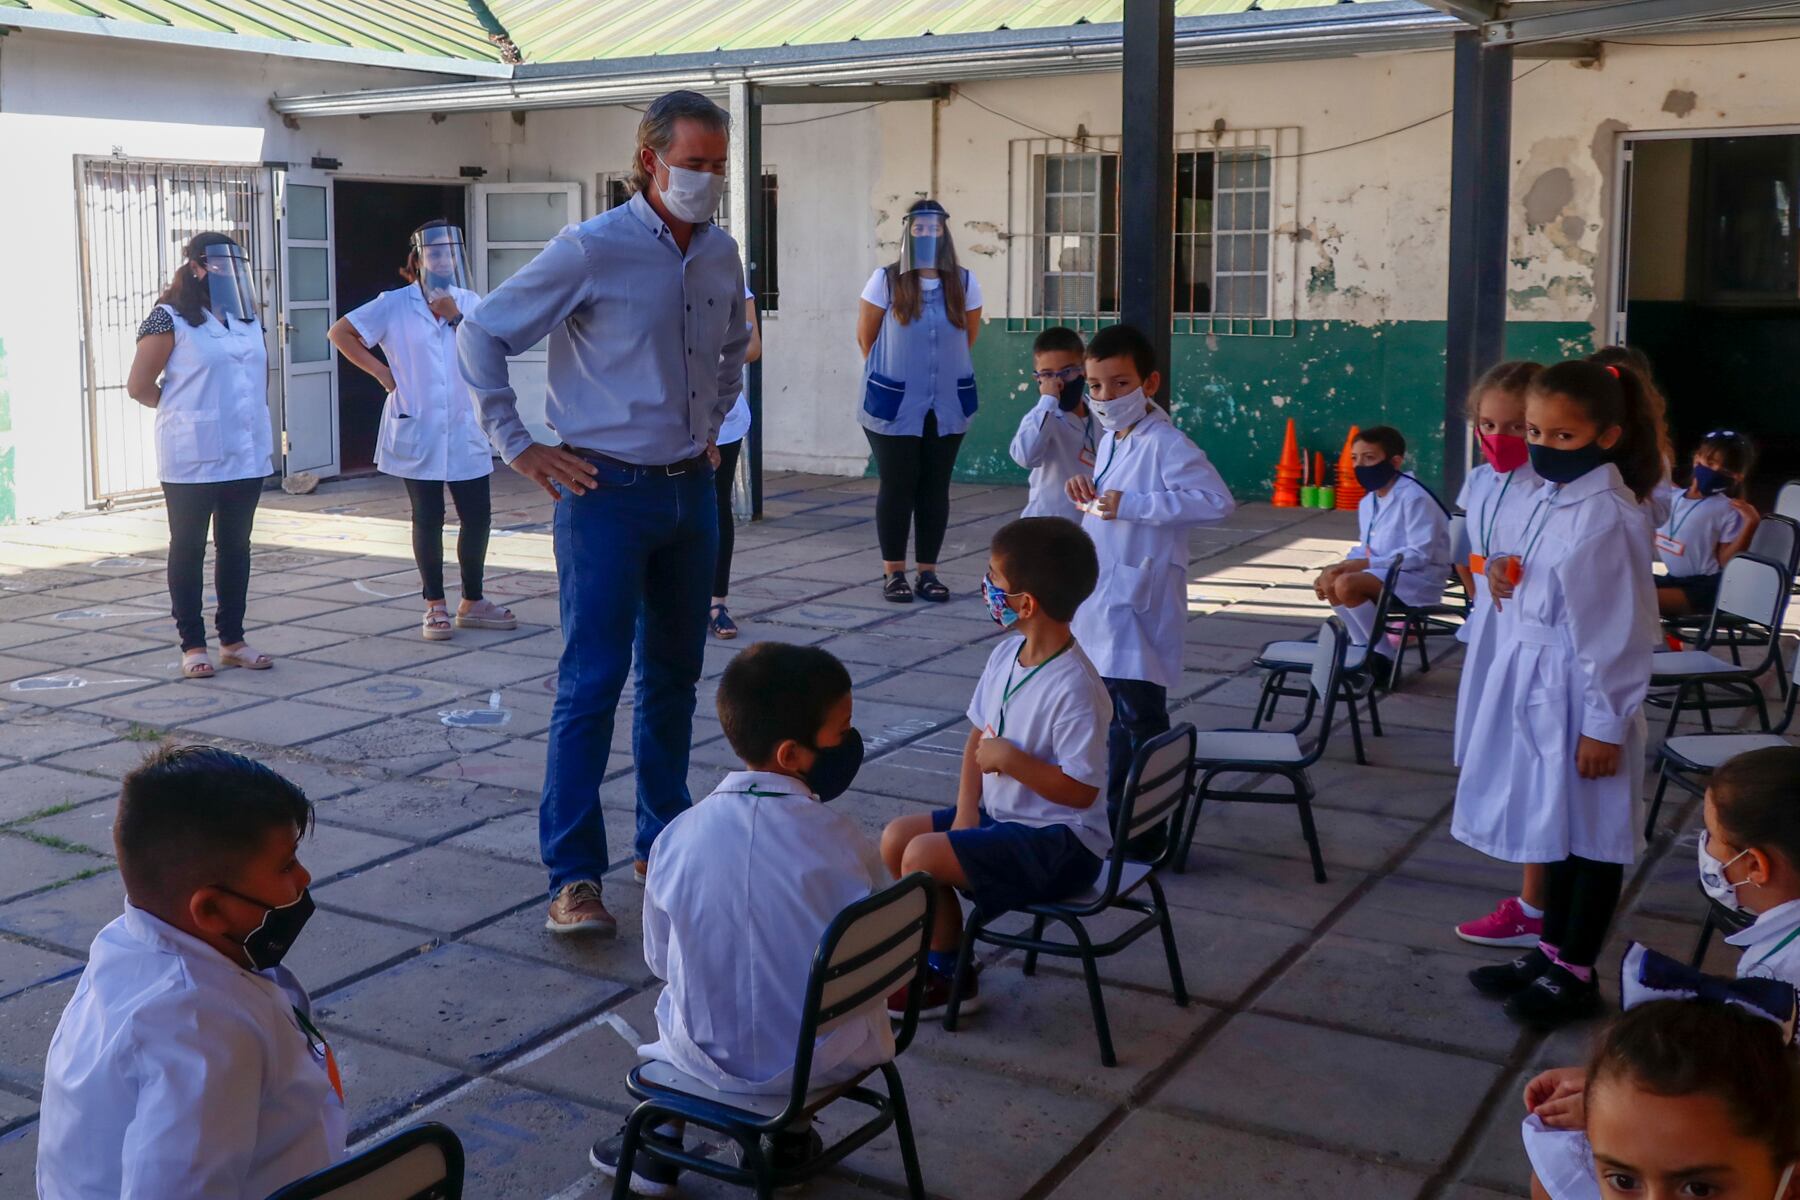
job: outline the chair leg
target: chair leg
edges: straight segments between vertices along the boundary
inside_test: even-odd
[[[1688,684],[1684,683],[1678,685],[1677,693],[1670,703],[1670,712],[1664,735],[1665,741],[1670,737],[1675,736],[1679,715],[1681,711],[1687,694]]]
[[[628,1200],[635,1157],[642,1134],[643,1126],[653,1113],[652,1105],[645,1103],[637,1106],[629,1116],[623,1130],[621,1150],[612,1191],[612,1200]]]
[[[1205,793],[1206,782],[1204,779],[1195,789],[1192,807],[1188,817],[1186,828],[1178,844],[1176,856],[1173,864],[1176,874],[1185,874]]]
[[[1155,875],[1151,874],[1147,880],[1153,901],[1156,907],[1170,973],[1172,990],[1178,1006],[1185,1007],[1190,1003],[1173,931],[1171,916],[1164,892]]]
[[[1669,761],[1665,758],[1660,765],[1658,785],[1652,800],[1644,833],[1646,844],[1654,842],[1656,825],[1669,783]]]
[[[1367,701],[1371,730],[1374,736],[1379,737],[1384,736],[1380,721],[1378,709],[1378,685],[1371,674],[1370,681],[1370,688]]]
[[[1711,707],[1706,686],[1703,682],[1697,686],[1697,702],[1700,712],[1704,731],[1708,734],[1714,733],[1711,716]]]
[[[963,982],[972,968],[972,961],[976,935],[985,923],[979,906],[972,906],[964,928],[956,966],[952,977],[950,993],[942,1025],[946,1031],[955,1032],[961,1003]]]
[[[898,1141],[906,1177],[909,1200],[927,1200],[923,1182],[909,1109],[903,1085],[898,1071],[893,1062],[881,1066],[894,1115],[896,1137]]]
[[[1037,965],[1038,953],[1035,949],[1026,952],[1022,973],[1026,976],[1033,976]],[[1036,916],[1033,920],[1032,939],[1042,941],[1046,922],[1046,918],[1042,916]]]
[[[1276,681],[1283,673],[1271,670],[1264,680],[1262,690],[1251,724],[1252,730],[1260,730],[1264,720],[1273,717],[1279,698]]]
[[[1760,686],[1753,681],[1748,686],[1757,710],[1762,732],[1771,732],[1771,726],[1765,698]]]
[[[1368,765],[1354,693],[1346,688],[1345,698],[1356,763],[1360,765]]]
[[[1415,631],[1420,662],[1420,674],[1428,673],[1430,669],[1430,663],[1428,655],[1426,624],[1425,620],[1420,620],[1416,626]]]
[[[1317,883],[1326,883],[1327,877],[1312,812],[1310,800],[1301,789],[1301,781],[1294,779],[1295,797],[1298,809],[1302,831],[1308,847],[1313,868],[1314,878]]]
[[[1115,1067],[1117,1063],[1097,967],[1097,961],[1090,938],[1078,918],[1066,917],[1061,921],[1070,928],[1078,945],[1101,1053],[1102,1065],[1109,1068]]]
[[[1689,964],[1693,969],[1698,970],[1703,962],[1710,945],[1711,940],[1716,928],[1714,917],[1709,905],[1708,913],[1702,927]]]

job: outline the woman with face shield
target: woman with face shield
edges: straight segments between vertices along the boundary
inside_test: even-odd
[[[154,410],[158,467],[170,529],[167,575],[173,614],[181,641],[183,677],[198,679],[213,676],[202,609],[204,559],[209,525],[215,549],[216,628],[223,665],[267,670],[274,660],[245,644],[244,629],[252,525],[265,478],[272,472],[272,425],[267,402],[267,352],[247,255],[228,235],[210,232],[197,235],[184,248],[182,264],[140,328],[126,390],[134,400]]]
[[[973,274],[958,266],[945,210],[935,199],[915,202],[904,217],[899,260],[876,271],[862,293],[856,339],[865,358],[860,421],[868,437],[878,473],[877,525],[883,563],[883,595],[889,602],[947,602],[950,592],[936,575],[936,562],[948,522],[950,480],[960,443],[978,403],[970,353],[978,331],[983,296]],[[918,571],[914,585],[905,577],[909,528],[912,533]]]
[[[413,232],[408,258],[399,272],[406,286],[382,293],[337,321],[328,336],[345,358],[375,378],[387,392],[377,443],[377,467],[405,482],[412,508],[412,543],[426,607],[420,631],[426,640],[449,640],[455,627],[510,630],[517,627],[513,614],[483,597],[485,560],[490,533],[492,452],[457,361],[456,328],[480,298],[471,288],[461,229],[440,219],[428,222]],[[460,519],[457,550],[462,595],[454,622],[447,607],[442,543],[447,486]],[[386,361],[372,353],[378,345]]]

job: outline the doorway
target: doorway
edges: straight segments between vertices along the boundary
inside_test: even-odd
[[[342,180],[334,181],[334,238],[339,318],[384,292],[405,285],[397,271],[406,262],[411,232],[426,221],[441,218],[459,226],[466,225],[466,191],[465,186]],[[385,396],[378,382],[337,355],[339,422],[342,471],[349,475],[373,470],[380,417]]]
[[[1630,188],[1621,320],[1624,339],[1650,356],[1669,404],[1678,480],[1684,478],[1694,445],[1709,431],[1731,428],[1750,437],[1760,450],[1749,499],[1766,510],[1782,480],[1800,477],[1800,412],[1785,391],[1800,350],[1800,133],[1734,133],[1707,137],[1633,138],[1624,143]]]

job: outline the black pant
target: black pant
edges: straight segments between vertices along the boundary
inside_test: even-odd
[[[1127,784],[1132,763],[1137,753],[1145,743],[1170,729],[1166,688],[1146,681],[1108,678],[1104,682],[1113,703],[1113,717],[1108,731],[1109,777],[1107,799],[1109,820],[1115,818]]]
[[[921,437],[878,434],[865,429],[874,457],[879,478],[876,513],[877,533],[884,561],[905,562],[909,524],[915,536],[916,562],[936,564],[950,516],[948,489],[963,435],[938,435],[935,414],[927,414]]]
[[[718,524],[718,547],[714,574],[713,597],[724,600],[729,594],[731,566],[734,547],[735,515],[732,503],[732,495],[738,461],[744,442],[740,440],[717,448],[722,459],[714,475],[714,485],[717,504]]]
[[[173,614],[184,651],[207,646],[203,612],[203,564],[210,525],[215,549],[214,585],[218,601],[214,624],[222,646],[243,643],[252,526],[264,481],[261,477],[224,482],[192,484],[162,483],[171,535],[166,573]]]
[[[460,527],[457,545],[463,600],[476,601],[483,599],[483,577],[492,516],[488,476],[458,481],[404,480],[412,506],[412,548],[423,583],[422,597],[429,602],[445,600],[442,535],[446,514],[444,492],[446,485],[455,502]]]
[[[1572,856],[1547,868],[1545,913],[1541,940],[1556,949],[1558,959],[1570,965],[1590,967],[1596,963],[1621,893],[1624,866]]]

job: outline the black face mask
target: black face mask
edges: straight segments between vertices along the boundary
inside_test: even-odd
[[[1610,460],[1610,452],[1596,440],[1584,446],[1572,449],[1559,449],[1531,443],[1528,450],[1531,466],[1544,480],[1558,484],[1566,484],[1575,481]]]
[[[1080,403],[1085,393],[1085,379],[1079,378],[1063,383],[1059,399],[1059,410],[1063,412],[1072,412]]]
[[[1353,468],[1356,480],[1365,492],[1378,492],[1394,480],[1399,473],[1389,460],[1366,466],[1357,466]]]
[[[852,727],[845,732],[839,744],[825,748],[814,747],[815,760],[813,766],[804,773],[804,780],[821,802],[828,802],[842,795],[851,785],[862,764],[864,756],[864,744],[859,732]]]
[[[268,970],[280,964],[315,911],[315,906],[308,889],[295,901],[285,906],[269,906],[258,900],[221,886],[220,889],[247,902],[267,908],[261,924],[239,944],[246,958],[254,970]]]

